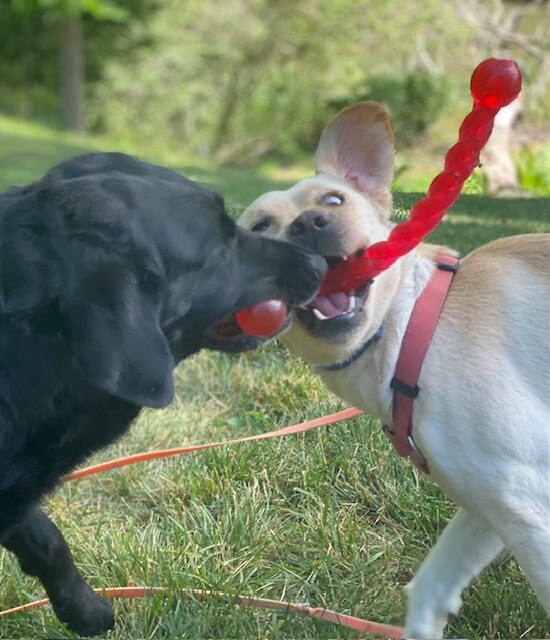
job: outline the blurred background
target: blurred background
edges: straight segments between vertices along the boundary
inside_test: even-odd
[[[245,204],[265,189],[291,182],[311,172],[311,157],[324,124],[340,108],[362,99],[379,100],[388,108],[396,131],[397,157],[396,191],[424,191],[441,165],[443,154],[456,138],[458,126],[470,108],[469,77],[477,63],[488,56],[511,56],[522,66],[524,91],[499,130],[496,152],[484,159],[485,171],[478,172],[468,188],[475,193],[532,194],[543,196],[550,193],[550,112],[549,3],[542,0],[411,0],[401,3],[376,0],[0,0],[0,187],[26,182],[63,157],[89,148],[124,150],[176,168],[221,190],[234,204]]]

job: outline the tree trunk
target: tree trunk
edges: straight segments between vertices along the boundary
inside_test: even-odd
[[[61,17],[59,24],[59,46],[60,54],[59,65],[60,91],[63,121],[66,128],[76,131],[81,131],[83,127],[83,94],[84,80],[83,45],[80,15]]]
[[[487,190],[490,195],[500,195],[505,196],[515,195],[521,192],[516,168],[511,154],[513,127],[522,110],[522,102],[520,96],[511,103],[500,110],[496,117],[492,134],[481,156],[482,166],[487,179]]]
[[[217,122],[213,138],[212,147],[215,155],[220,150],[226,142],[230,127],[238,105],[239,99],[241,97],[240,88],[240,70],[234,69],[230,76],[229,80],[227,84],[222,109]]]

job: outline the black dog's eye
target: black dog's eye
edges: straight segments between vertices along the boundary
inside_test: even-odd
[[[269,228],[271,224],[271,220],[268,218],[264,218],[256,223],[251,229],[252,232],[261,232],[265,231]]]
[[[341,194],[335,193],[328,193],[323,196],[322,201],[323,204],[329,206],[339,206],[344,203],[344,198]]]

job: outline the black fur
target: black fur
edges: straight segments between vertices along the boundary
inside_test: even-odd
[[[24,571],[41,579],[57,613],[77,633],[93,635],[113,626],[111,606],[93,593],[78,574],[61,534],[38,508],[39,500],[67,473],[91,453],[113,441],[125,431],[143,406],[165,407],[174,395],[172,372],[177,362],[204,347],[234,350],[257,345],[238,335],[233,341],[218,337],[211,327],[240,308],[265,299],[282,298],[293,304],[303,303],[314,295],[325,267],[322,262],[295,246],[262,238],[239,229],[225,213],[222,198],[175,173],[122,154],[90,154],[61,163],[36,183],[0,194],[0,542],[17,555]],[[299,280],[288,280],[288,272],[301,274]]]

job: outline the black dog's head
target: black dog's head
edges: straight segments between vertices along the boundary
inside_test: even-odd
[[[279,298],[294,306],[305,303],[315,295],[325,268],[323,261],[294,246],[253,235],[237,227],[227,215],[221,198],[174,172],[122,154],[97,153],[71,159],[48,172],[43,179],[27,187],[12,190],[0,196],[0,314],[32,332],[56,341],[65,348],[72,372],[98,388],[137,405],[161,407],[169,403],[173,395],[172,369],[178,361],[204,347],[233,351],[256,347],[262,342],[240,333],[232,316],[239,309],[263,300]]]

